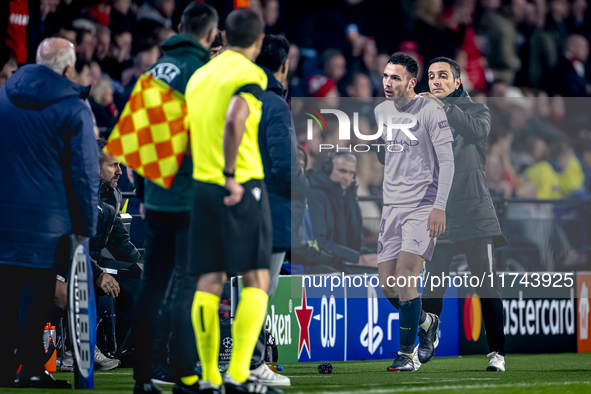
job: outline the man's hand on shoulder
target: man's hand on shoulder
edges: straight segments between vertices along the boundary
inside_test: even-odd
[[[438,98],[433,95],[429,92],[425,92],[423,93],[419,93],[420,96],[431,100],[435,102],[435,103],[443,108],[445,104]]]
[[[427,232],[428,230],[431,238],[435,238],[442,234],[445,230],[446,218],[445,211],[435,208],[434,207],[429,216],[428,221]]]

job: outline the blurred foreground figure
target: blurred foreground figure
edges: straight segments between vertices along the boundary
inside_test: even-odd
[[[91,113],[84,101],[89,91],[71,81],[76,60],[73,44],[63,39],[53,38],[42,41],[37,51],[37,64],[21,67],[0,89],[0,116],[4,122],[0,132],[0,167],[12,176],[0,179],[0,188],[5,191],[0,203],[0,314],[0,387],[12,387],[70,388],[69,382],[56,380],[44,370],[43,330],[54,300],[56,272],[69,264],[69,234],[76,234],[80,242],[94,235],[97,224],[96,208],[98,201],[98,154],[94,139]],[[17,367],[22,364],[20,372],[15,382]]]

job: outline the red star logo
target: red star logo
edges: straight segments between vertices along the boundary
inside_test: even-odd
[[[309,333],[309,328],[314,308],[312,307],[308,307],[306,297],[305,291],[305,287],[303,287],[302,300],[302,306],[294,308],[296,313],[297,321],[300,328],[299,342],[298,353],[298,360],[301,355],[304,346],[305,346],[308,354],[308,357],[311,358],[310,346]]]

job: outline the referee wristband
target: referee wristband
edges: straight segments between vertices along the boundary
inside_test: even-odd
[[[224,170],[223,173],[223,175],[227,178],[234,178],[235,176],[235,172],[228,172]]]

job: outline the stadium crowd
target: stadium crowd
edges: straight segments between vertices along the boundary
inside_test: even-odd
[[[290,66],[287,81],[288,97],[383,97],[381,73],[391,53],[402,51],[414,56],[420,64],[417,92],[428,91],[425,63],[437,56],[446,56],[456,60],[462,68],[462,84],[475,100],[488,103],[497,119],[489,139],[487,174],[492,195],[507,198],[565,198],[584,195],[591,187],[591,146],[587,111],[591,94],[589,55],[591,28],[589,2],[584,0],[405,0],[398,2],[371,0],[300,1],[252,0],[249,5],[261,14],[266,24],[266,34],[283,34],[290,42]],[[35,48],[44,37],[64,37],[75,44],[77,56],[76,70],[80,85],[92,85],[89,99],[101,136],[107,137],[139,76],[157,62],[162,42],[174,34],[187,0],[10,0],[0,8],[0,41],[7,43],[0,55],[0,84],[19,66],[34,61]],[[361,159],[359,165],[360,194],[380,195],[381,178],[372,169],[376,161]],[[320,167],[314,147],[335,137],[318,134],[316,141],[305,141],[303,127],[297,127],[299,139],[310,154],[309,169]],[[221,19],[232,9],[232,1],[209,1],[219,10]]]

